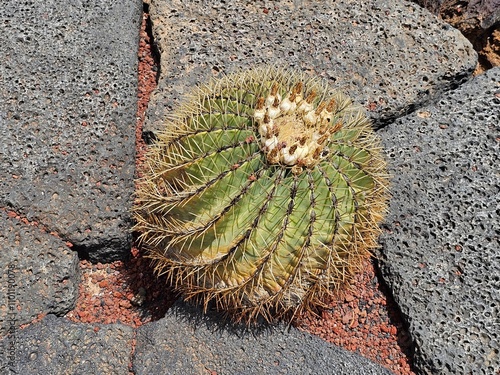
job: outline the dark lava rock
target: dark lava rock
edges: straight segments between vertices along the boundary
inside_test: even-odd
[[[74,307],[78,294],[79,275],[78,260],[77,254],[66,246],[64,242],[52,235],[45,233],[37,227],[24,224],[17,220],[9,217],[4,211],[0,210],[0,337],[9,331],[16,330],[23,324],[29,323],[40,314],[52,313],[62,316]]]
[[[66,374],[87,374],[120,375],[128,374],[128,367],[133,344],[133,328],[121,324],[103,325],[75,324],[64,318],[58,318],[53,315],[49,315],[41,321],[17,332],[15,336],[7,337],[0,341],[0,360],[0,374],[32,374],[43,375]]]
[[[178,302],[163,319],[140,327],[137,334],[137,344],[133,360],[133,371],[135,375],[163,374],[166,370],[170,374],[205,374],[209,373],[224,374],[266,375],[277,374],[301,374],[358,375],[379,374],[390,375],[389,371],[360,356],[329,344],[319,338],[292,328],[288,331],[285,327],[266,328],[262,330],[247,330],[240,327],[224,326],[219,323],[216,314],[201,314],[198,309]]]
[[[66,2],[52,0],[23,2],[12,0],[4,0],[0,9],[0,103],[0,206],[8,206],[56,232],[63,238],[72,242],[80,253],[94,261],[107,261],[122,258],[129,252],[131,237],[129,231],[135,161],[135,119],[137,107],[137,50],[142,9],[140,0],[128,0],[113,2],[97,0]]]
[[[500,370],[500,182],[499,156],[500,152],[500,68],[494,68],[441,98],[436,104],[421,109],[381,130],[393,177],[391,190],[393,195],[382,241],[382,272],[393,292],[394,296],[409,324],[409,331],[416,345],[414,364],[422,373],[445,374],[497,374]]]
[[[469,77],[477,63],[477,55],[468,41],[459,32],[417,5],[404,1],[285,1],[261,2],[239,1],[224,2],[214,1],[188,2],[152,0],[150,12],[153,25],[153,33],[161,55],[161,77],[148,109],[148,121],[145,126],[146,136],[161,128],[165,118],[192,87],[210,77],[263,63],[295,68],[324,78],[370,110],[370,115],[379,125],[407,113]]]

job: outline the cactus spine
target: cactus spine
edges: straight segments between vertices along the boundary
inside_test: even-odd
[[[193,299],[206,308],[212,302],[236,320],[254,321],[259,315],[270,321],[301,310],[322,306],[325,296],[342,290],[377,245],[378,225],[386,209],[388,177],[379,142],[362,110],[352,104],[346,96],[331,90],[326,84],[296,72],[272,68],[261,68],[227,76],[195,90],[182,107],[169,120],[150,150],[136,196],[134,212],[140,239],[154,260],[158,274],[166,274],[186,299]]]

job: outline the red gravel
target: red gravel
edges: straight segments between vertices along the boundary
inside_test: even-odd
[[[66,315],[69,319],[76,322],[109,324],[119,322],[136,327],[150,321],[162,318],[168,309],[175,301],[177,297],[167,286],[166,280],[154,276],[149,265],[150,261],[141,255],[137,249],[133,247],[131,260],[126,262],[118,261],[107,264],[98,263],[93,264],[86,260],[80,261],[80,267],[82,279],[79,289],[79,296],[75,309]]]
[[[404,353],[409,353],[410,341],[398,316],[395,304],[386,297],[375,276],[374,265],[367,263],[364,272],[356,277],[352,288],[341,301],[331,301],[328,308],[319,316],[305,314],[297,318],[296,326],[300,329],[316,335],[327,341],[364,356],[401,375],[413,374],[410,368],[409,358]],[[75,309],[66,315],[74,322],[97,323],[112,323],[119,322],[136,327],[152,320],[160,319],[177,298],[173,292],[166,287],[166,281],[153,275],[149,260],[142,255],[138,249],[133,247],[130,261],[124,262],[119,261],[108,264],[92,264],[87,261],[80,261],[82,278],[79,297]],[[151,50],[151,41],[146,29],[148,15],[144,13],[139,50],[139,100],[137,116],[137,164],[141,164],[147,147],[142,140],[142,127],[150,95],[156,84],[157,69]]]
[[[298,328],[316,335],[331,343],[357,353],[378,363],[397,374],[413,374],[407,355],[410,351],[411,341],[397,312],[397,305],[382,292],[383,288],[376,279],[374,265],[367,261],[363,273],[355,276],[351,289],[345,293],[342,300],[330,301],[327,308],[318,316],[311,314],[303,314],[296,323]]]

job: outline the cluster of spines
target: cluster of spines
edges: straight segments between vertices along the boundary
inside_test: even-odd
[[[244,76],[229,77],[200,90],[167,126],[149,155],[146,176],[139,191],[135,212],[141,237],[155,259],[159,273],[166,273],[186,298],[196,299],[206,307],[210,301],[236,318],[251,320],[259,314],[270,320],[300,309],[321,305],[325,295],[341,288],[376,245],[377,225],[385,209],[387,179],[377,140],[371,131],[367,120],[341,96],[325,101],[326,90],[315,82],[277,70],[260,71]],[[276,165],[271,164],[264,140],[273,127],[263,130],[269,110],[278,107],[282,116],[298,111],[307,126],[320,133],[327,112],[335,121],[324,142],[331,149],[327,157],[301,171],[289,174],[290,167],[280,159]],[[235,238],[221,239],[225,231]],[[301,95],[305,86],[306,90],[305,100]]]

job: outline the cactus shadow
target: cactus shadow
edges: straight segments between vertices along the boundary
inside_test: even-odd
[[[277,330],[282,331],[289,330],[290,326],[283,323],[270,323],[260,318],[250,324],[242,323],[237,323],[230,319],[230,317],[210,306],[205,313],[202,308],[191,303],[179,299],[169,310],[169,313],[174,315],[178,319],[196,328],[203,327],[213,333],[224,333],[237,336],[252,335],[256,337],[269,334]]]

